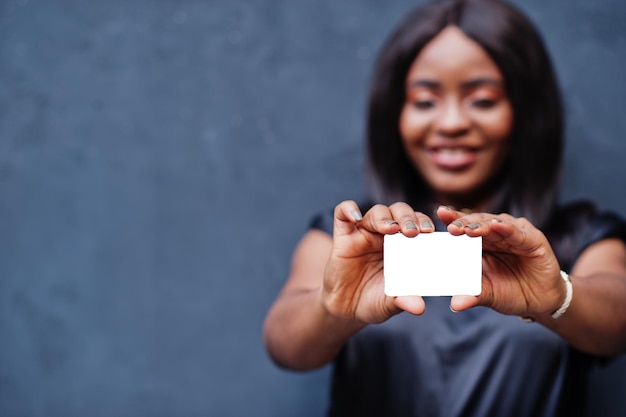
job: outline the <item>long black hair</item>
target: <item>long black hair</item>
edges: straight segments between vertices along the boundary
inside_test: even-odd
[[[398,26],[384,45],[375,67],[370,88],[367,119],[368,163],[371,198],[376,201],[390,202],[398,200],[407,201],[417,207],[431,202],[431,191],[406,155],[399,130],[399,119],[405,99],[405,83],[408,70],[424,46],[447,26],[454,25],[482,47],[496,64],[504,76],[506,89],[513,108],[514,119],[510,141],[510,156],[498,194],[506,196],[493,210],[505,210],[516,216],[524,216],[538,226],[543,225],[551,214],[556,202],[561,165],[563,141],[563,113],[560,93],[552,65],[540,34],[528,18],[515,7],[500,0],[445,0],[424,5],[411,12]]]

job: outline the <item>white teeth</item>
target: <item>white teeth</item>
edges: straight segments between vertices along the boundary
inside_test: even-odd
[[[436,150],[438,151],[437,152],[444,154],[451,155],[459,155],[464,154],[468,152],[468,150],[461,148],[440,148]]]

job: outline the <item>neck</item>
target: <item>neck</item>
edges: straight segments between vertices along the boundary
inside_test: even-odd
[[[474,212],[495,212],[506,211],[506,204],[508,197],[508,192],[507,187],[500,186],[494,190],[493,187],[489,192],[475,193],[471,195],[436,195],[434,200],[438,203],[451,206],[461,211]]]

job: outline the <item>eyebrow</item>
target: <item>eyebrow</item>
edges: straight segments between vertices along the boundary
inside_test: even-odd
[[[488,77],[480,77],[472,79],[462,82],[461,87],[463,89],[471,89],[487,85],[499,88],[503,88],[503,82],[497,79]],[[423,87],[431,89],[441,89],[442,86],[440,82],[434,80],[426,79],[419,79],[410,81],[407,87],[412,88]]]

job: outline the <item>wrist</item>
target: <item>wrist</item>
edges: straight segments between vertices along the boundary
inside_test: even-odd
[[[568,274],[564,271],[560,269],[560,276],[562,281],[565,288],[565,293],[562,304],[555,310],[549,313],[551,321],[558,319],[565,314],[569,307],[573,298],[573,286]],[[519,317],[523,320],[527,322],[536,322],[535,318],[531,317]]]
[[[329,295],[322,287],[318,292],[318,304],[321,310],[322,320],[326,325],[338,329],[344,329],[351,333],[353,333],[368,324],[355,317],[354,313],[335,295]]]
[[[571,303],[573,296],[573,286],[570,279],[568,274],[561,270],[560,273],[561,277],[565,284],[566,292],[565,298],[562,305],[558,309],[554,311],[551,315],[553,319],[557,319],[561,317],[568,309]]]

